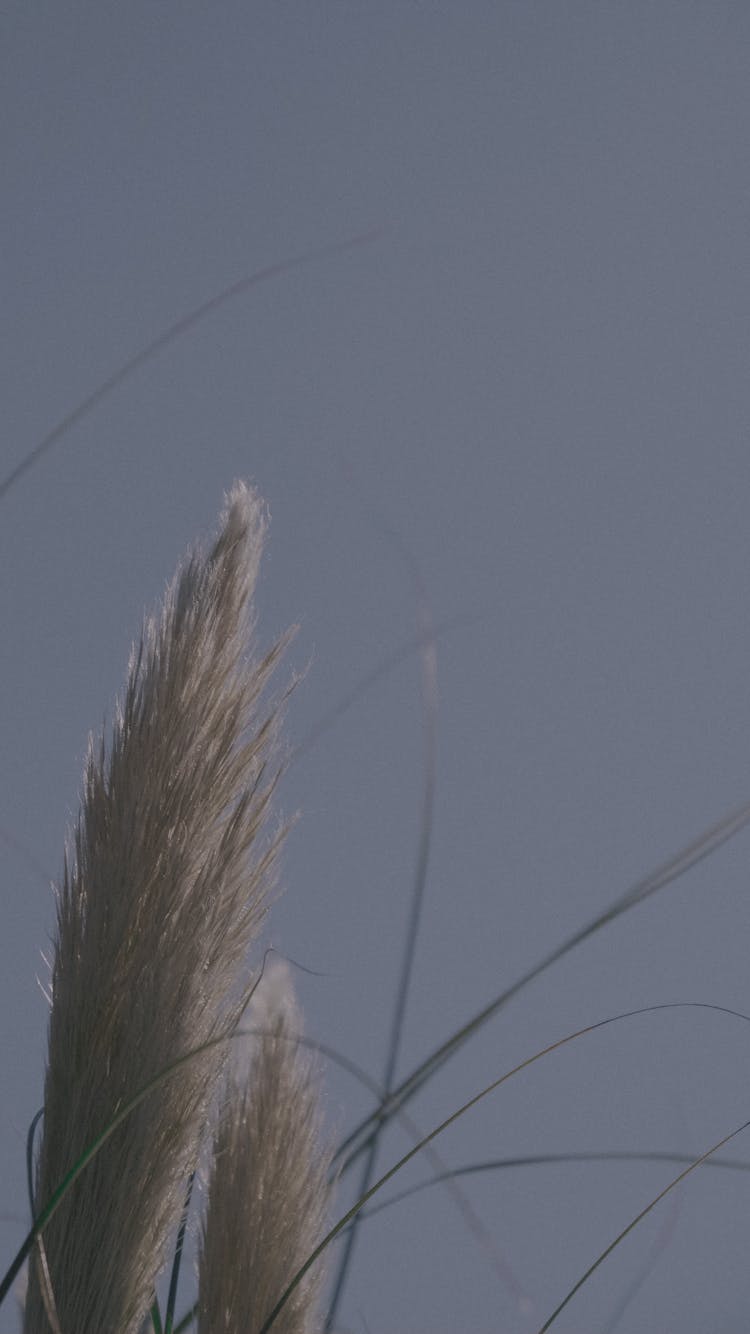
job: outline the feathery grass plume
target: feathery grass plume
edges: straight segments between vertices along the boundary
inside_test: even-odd
[[[314,1060],[294,1040],[301,1027],[287,968],[277,963],[253,1000],[249,1014],[258,1036],[248,1078],[242,1079],[231,1068],[215,1138],[199,1262],[198,1334],[250,1334],[261,1326],[300,1267],[322,1239],[329,1197],[328,1175],[331,1155],[320,1145],[320,1116]],[[312,1334],[320,1328],[316,1307],[324,1269],[318,1260],[289,1299],[274,1324],[278,1334]]]
[[[279,708],[261,705],[262,693],[287,641],[283,639],[259,662],[245,659],[254,619],[250,608],[266,526],[262,503],[250,488],[237,482],[228,496],[218,538],[209,552],[190,551],[168,588],[161,613],[147,621],[131,659],[125,695],[118,705],[110,745],[89,743],[81,809],[58,897],[45,1087],[45,1115],[35,1183],[36,1212],[128,1098],[177,1058],[235,1026],[250,994],[243,959],[260,926],[274,882],[276,855],[283,832],[264,832],[278,772],[275,747]],[[226,1044],[220,1043],[181,1065],[128,1116],[76,1181],[42,1235],[42,1247],[32,1256],[24,1327],[27,1334],[44,1334],[57,1322],[63,1334],[135,1334],[150,1306],[154,1282],[182,1209],[187,1174],[195,1165],[209,1104],[226,1057]]]

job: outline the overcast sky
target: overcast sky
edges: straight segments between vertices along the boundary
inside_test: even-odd
[[[399,1076],[635,881],[750,796],[749,602],[750,10],[745,3],[296,3],[6,3],[0,15],[0,131],[3,205],[0,476],[7,476],[68,412],[172,323],[247,274],[377,231],[374,240],[293,266],[222,306],[147,363],[52,446],[0,500],[0,776],[1,1256],[9,1262],[26,1228],[25,1130],[41,1099],[47,1005],[38,986],[55,916],[50,888],[75,811],[87,736],[111,713],[134,637],[189,541],[213,530],[225,490],[238,475],[254,481],[273,516],[258,598],[261,643],[299,623],[287,670],[308,670],[289,707],[288,738],[294,747],[380,665],[413,643],[426,605],[438,629],[439,718],[432,845]],[[270,919],[267,940],[315,973],[297,976],[309,1032],[382,1077],[418,848],[425,787],[425,699],[419,654],[413,650],[365,690],[288,771],[282,808],[302,813],[284,855],[285,895]],[[602,1250],[679,1170],[669,1163],[619,1161],[520,1167],[461,1179],[485,1240],[438,1186],[363,1224],[339,1323],[357,1334],[533,1334]],[[677,1008],[620,1022],[564,1047],[490,1096],[442,1137],[449,1165],[534,1154],[670,1150],[697,1155],[748,1118],[749,1030],[739,1018]],[[585,944],[520,994],[426,1088],[411,1110],[425,1131],[513,1064],[579,1027],[640,1006],[698,1000],[750,1012],[748,832]],[[705,1166],[636,1229],[559,1317],[560,1332],[728,1334],[748,1327],[750,1176]],[[370,1108],[369,1095],[333,1066],[325,1077],[329,1126],[339,1136]],[[394,1127],[378,1156],[382,1171],[412,1143]],[[739,1136],[726,1150],[750,1163],[750,1139]],[[430,1164],[416,1163],[402,1184],[429,1177]],[[18,1325],[8,1302],[0,1330]]]

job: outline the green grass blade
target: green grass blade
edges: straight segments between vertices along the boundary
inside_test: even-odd
[[[185,1235],[195,1176],[194,1170],[189,1177],[184,1206],[176,1241],[166,1307],[164,1327],[164,1334],[172,1334],[179,1276],[183,1252]]]
[[[44,1108],[40,1108],[33,1117],[27,1133],[26,1154],[27,1191],[28,1195],[30,1215],[33,1219],[35,1213],[34,1166],[34,1147],[36,1128],[44,1113]]]

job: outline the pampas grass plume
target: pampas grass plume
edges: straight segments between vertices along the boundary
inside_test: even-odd
[[[245,955],[263,920],[274,883],[280,832],[266,833],[270,801],[278,775],[275,745],[279,710],[262,711],[261,695],[285,645],[282,640],[263,659],[247,662],[248,636],[253,628],[251,603],[266,526],[262,504],[252,490],[240,482],[231,490],[214,547],[191,552],[176,572],[159,615],[147,621],[135,651],[109,743],[90,744],[80,813],[59,891],[53,960],[43,1129],[35,1176],[37,1213],[79,1158],[132,1096],[179,1057],[232,1030],[248,1001]],[[136,1334],[143,1322],[183,1206],[187,1174],[195,1167],[203,1131],[226,1056],[226,1043],[215,1043],[168,1076],[127,1116],[69,1190],[32,1256],[24,1321],[25,1334]],[[273,1082],[273,1044],[261,1061],[264,1108]]]
[[[317,1082],[313,1059],[299,1046],[300,1020],[285,964],[273,964],[247,1014],[256,1034],[254,1059],[245,1078],[230,1067],[221,1114],[214,1142],[199,1265],[198,1334],[246,1334],[261,1328],[267,1316],[323,1235],[329,1191],[327,1181],[331,1158],[321,1147]],[[317,1300],[322,1279],[322,1266],[319,1260],[292,1294],[273,1324],[280,1334],[311,1334],[318,1329]]]

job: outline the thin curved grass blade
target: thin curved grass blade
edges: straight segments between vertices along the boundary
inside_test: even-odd
[[[714,1154],[746,1129],[750,1128],[750,1118],[724,1136],[701,1155],[695,1159],[681,1172],[641,1210],[604,1250],[570,1290],[562,1301],[539,1330],[537,1334],[545,1334],[556,1321],[558,1317],[584,1285],[617,1247],[656,1206],[694,1171],[703,1164]]]
[[[437,727],[439,704],[437,668],[437,649],[431,610],[418,565],[398,533],[389,528],[387,534],[403,553],[411,572],[417,595],[417,617],[423,642],[421,650],[424,753],[422,803],[416,859],[412,881],[411,899],[383,1079],[384,1099],[389,1099],[395,1077],[415,959],[417,943],[423,910],[432,837],[436,776]],[[333,1329],[353,1257],[359,1221],[358,1213],[347,1235],[333,1285],[325,1327],[326,1334]],[[357,1194],[360,1198],[367,1192],[374,1173],[379,1137],[384,1122],[377,1121],[363,1161]]]
[[[604,1150],[513,1156],[460,1165],[444,1173],[439,1173],[398,1192],[362,1211],[360,1217],[363,1222],[449,1180],[509,1170],[549,1166],[604,1163],[667,1163],[673,1165],[686,1165],[694,1162],[694,1155],[665,1150],[644,1151],[632,1150]],[[710,1158],[705,1166],[711,1168],[750,1173],[750,1160],[727,1158]]]

